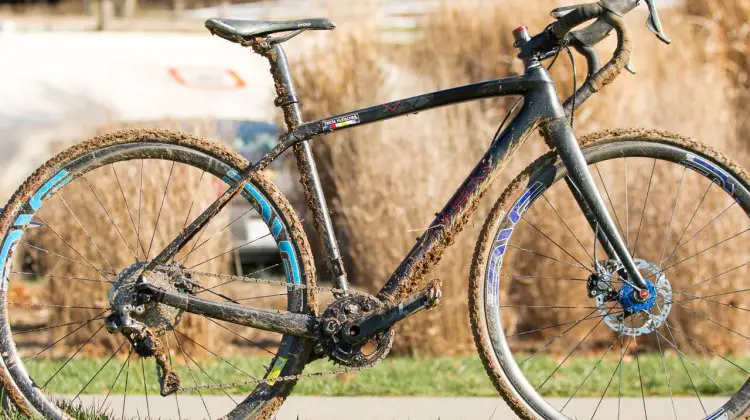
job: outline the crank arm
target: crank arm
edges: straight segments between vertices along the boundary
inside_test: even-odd
[[[417,293],[393,306],[367,316],[347,326],[347,331],[342,335],[345,342],[349,344],[357,344],[365,341],[379,333],[388,329],[395,324],[416,313],[422,310],[431,308],[439,304],[439,301],[442,296],[441,287],[441,282],[437,280],[430,284],[427,288]]]
[[[282,334],[310,338],[314,338],[319,319],[313,316],[289,312],[282,312],[248,307],[230,302],[217,302],[174,291],[165,290],[148,283],[143,283],[136,286],[137,291],[141,293],[148,299],[195,314],[240,325]]]

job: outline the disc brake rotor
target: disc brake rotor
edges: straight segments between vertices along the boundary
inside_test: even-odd
[[[648,288],[649,296],[642,300],[634,299],[636,290],[631,284],[623,283],[616,295],[598,294],[595,299],[598,311],[603,317],[606,324],[613,330],[626,336],[638,336],[650,333],[656,330],[664,323],[670,312],[672,305],[672,289],[669,281],[659,267],[642,259],[634,259],[635,264],[644,275]],[[601,266],[607,267],[604,274],[609,279],[610,289],[613,281],[619,277],[618,273],[625,268],[618,261],[609,261]],[[619,307],[608,307],[607,304],[615,300],[619,302]],[[617,311],[613,308],[622,309]]]

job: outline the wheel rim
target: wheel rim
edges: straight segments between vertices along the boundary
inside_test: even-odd
[[[150,258],[239,177],[237,171],[204,152],[182,146],[141,142],[108,147],[82,156],[68,164],[34,190],[29,199],[13,216],[14,227],[8,230],[3,245],[5,292],[1,295],[7,315],[3,328],[4,339],[2,352],[10,361],[9,370],[32,404],[45,415],[55,417],[64,414],[49,402],[48,395],[68,394],[75,400],[86,394],[106,395],[95,402],[96,406],[113,403],[117,391],[122,402],[139,400],[148,416],[159,396],[153,359],[136,358],[129,341],[115,333],[116,340],[100,339],[107,334],[104,322],[112,303],[104,293],[87,304],[79,303],[72,282],[100,285],[116,296],[122,271]],[[307,344],[302,340],[263,332],[249,337],[249,329],[193,315],[172,313],[160,337],[185,386],[229,384],[299,371]],[[278,280],[298,284],[304,280],[299,251],[291,240],[286,222],[260,187],[248,184],[237,201],[246,200],[244,205],[230,206],[178,254],[175,260],[189,270],[228,273],[225,259],[266,237],[279,248],[277,259],[259,264],[248,276],[259,277],[266,273],[282,276]],[[194,293],[219,300],[229,299],[258,306],[300,312],[309,311],[304,292],[288,291],[288,287],[240,285],[230,278],[216,279],[191,273],[200,290]],[[192,393],[201,400],[206,416],[214,418],[227,412],[212,412],[211,401],[204,394],[218,393],[229,400],[234,411],[250,414],[261,409],[264,400],[285,392],[286,383],[257,386],[249,385]],[[258,236],[241,243],[227,234],[254,212],[267,229]],[[24,297],[23,277],[42,278],[51,291]],[[30,328],[21,308],[40,308],[53,314]],[[84,371],[79,389],[69,389],[71,372]],[[180,415],[179,393],[168,397],[176,417]],[[61,213],[69,220],[61,225],[76,229],[76,235],[58,228]],[[240,362],[237,355],[254,353],[249,348],[266,356],[248,357],[249,362]],[[53,269],[70,270],[71,266],[77,267],[76,275],[61,275]],[[254,395],[264,392],[264,398],[243,400],[255,388]],[[98,236],[97,220],[110,229]],[[69,294],[65,303],[58,302],[61,291]],[[44,343],[34,348],[28,336]],[[208,330],[213,339],[198,336]],[[147,310],[142,320],[155,315]],[[19,255],[35,261],[18,261]],[[107,351],[91,352],[93,347]]]
[[[519,193],[499,225],[488,254],[484,300],[489,337],[505,375],[525,402],[541,415],[551,418],[570,416],[586,417],[616,415],[625,418],[656,416],[657,405],[647,397],[656,393],[667,400],[664,417],[690,418],[707,417],[723,404],[707,397],[720,391],[725,401],[747,382],[748,360],[730,353],[731,345],[724,344],[719,352],[695,333],[713,328],[725,332],[723,339],[744,350],[748,334],[741,321],[747,309],[745,283],[737,281],[734,287],[724,279],[732,275],[739,279],[747,268],[747,254],[740,244],[748,227],[749,204],[747,186],[716,162],[702,155],[687,153],[673,146],[639,142],[595,146],[585,151],[601,193],[625,240],[645,267],[657,266],[669,281],[660,285],[662,304],[668,287],[672,297],[662,325],[639,338],[620,334],[605,321],[624,308],[618,300],[606,304],[579,295],[585,293],[594,262],[608,259],[599,246],[595,255],[591,230],[585,238],[577,229],[586,222],[579,210],[571,211],[572,196],[561,181],[564,171],[561,167],[538,172]],[[713,320],[717,308],[706,310],[705,306],[719,306],[725,315],[735,310],[734,324]],[[686,285],[684,272],[696,260],[701,262],[693,284]],[[623,400],[630,395],[638,404],[628,403],[628,411],[608,403]],[[721,251],[722,268],[708,258],[711,250]],[[691,408],[676,396],[689,391],[695,403]],[[706,286],[717,282],[725,289],[711,295]],[[628,338],[653,354],[635,351]],[[618,374],[624,370],[624,381],[637,387],[621,386]],[[537,294],[532,302],[522,300],[530,291]],[[734,232],[728,232],[731,223],[741,224]],[[700,319],[700,330],[688,320]],[[699,359],[693,355],[697,348],[704,355]],[[613,158],[618,158],[621,165],[613,168]],[[719,299],[733,297],[731,304]],[[640,185],[639,194],[635,194],[634,185]],[[627,318],[625,324],[634,322],[633,316]],[[606,369],[614,376],[600,374]],[[667,176],[677,177],[670,184]],[[674,185],[672,191],[661,186]],[[699,197],[689,201],[690,193]],[[723,202],[713,195],[724,196]],[[713,267],[714,273],[703,273]]]

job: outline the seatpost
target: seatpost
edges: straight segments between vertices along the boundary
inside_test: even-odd
[[[305,140],[293,147],[299,170],[306,200],[313,215],[313,223],[320,237],[326,253],[326,263],[334,278],[335,286],[344,294],[348,294],[348,283],[346,274],[327,205],[309,141]],[[280,43],[273,43],[272,40],[265,39],[251,44],[253,50],[267,58],[270,64],[276,92],[275,105],[282,109],[287,130],[291,131],[297,128],[302,122],[302,114],[293,84],[286,55]]]

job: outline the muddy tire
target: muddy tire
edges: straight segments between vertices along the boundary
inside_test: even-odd
[[[615,267],[605,282],[614,295],[595,299],[587,295],[595,261],[606,261],[607,255],[596,244],[593,233],[564,182],[567,172],[553,151],[541,157],[516,177],[493,207],[483,227],[475,249],[469,289],[471,325],[478,353],[496,389],[520,418],[569,418],[613,415],[610,400],[616,400],[619,415],[620,397],[628,389],[615,372],[630,372],[635,402],[623,410],[623,418],[663,417],[690,418],[743,418],[750,405],[750,384],[747,373],[748,326],[747,306],[747,285],[747,236],[725,234],[729,228],[747,229],[750,212],[750,176],[736,164],[708,146],[678,135],[649,130],[617,130],[590,135],[582,140],[582,150],[610,212],[616,213],[622,234],[639,258],[652,269],[651,279],[662,278],[665,286],[656,286],[657,294],[669,296],[648,309],[624,309],[628,301],[617,292],[627,286]],[[657,395],[669,398],[679,382],[684,384],[687,396],[659,415],[647,411],[647,397]],[[714,355],[717,365],[696,363],[697,371],[689,365],[696,355]],[[600,400],[596,408],[575,405],[584,392]],[[607,365],[604,381],[587,381],[598,368]],[[585,366],[571,367],[581,353],[587,356]],[[726,301],[703,299],[715,295],[734,296]],[[648,372],[641,372],[642,363],[655,362]],[[629,328],[638,320],[643,317],[645,325]],[[722,317],[705,321],[719,310]],[[637,351],[630,345],[638,334]],[[705,395],[722,395],[718,402]],[[694,191],[699,199],[684,198]],[[698,223],[702,209],[709,213]],[[708,291],[710,282],[721,289]],[[718,274],[703,273],[713,267]],[[726,273],[729,267],[736,267],[729,277]],[[658,388],[644,389],[644,382]],[[703,246],[703,240],[719,245]],[[644,170],[635,168],[643,160]],[[626,162],[623,181],[622,160]],[[600,383],[595,391],[592,382]],[[706,315],[703,320],[694,313]]]
[[[3,239],[0,344],[7,369],[0,370],[2,382],[10,381],[25,398],[14,398],[15,402],[48,418],[67,418],[71,415],[46,393],[76,393],[65,389],[66,381],[49,382],[65,369],[84,369],[86,360],[77,360],[89,353],[100,369],[96,372],[71,374],[90,376],[90,381],[77,392],[87,395],[115,395],[123,386],[127,397],[128,383],[124,368],[130,373],[130,390],[151,388],[145,398],[159,399],[154,358],[139,358],[122,335],[108,335],[102,315],[83,321],[62,323],[59,308],[66,309],[65,316],[84,306],[78,300],[82,294],[87,306],[112,309],[112,290],[124,281],[121,275],[154,255],[189,222],[248,167],[248,161],[224,145],[176,132],[161,130],[127,130],[96,137],[65,150],[34,172],[13,195],[0,218],[0,235]],[[222,393],[234,401],[232,412],[194,413],[214,417],[271,419],[295,385],[293,380],[257,385],[248,378],[270,378],[300,374],[307,362],[312,342],[292,336],[250,335],[256,332],[216,322],[188,321],[201,316],[185,313],[175,314],[158,305],[146,310],[141,322],[161,322],[159,340],[168,347],[170,364],[174,355],[176,368],[181,366],[183,386],[228,384]],[[247,212],[256,211],[278,253],[277,269],[280,285],[241,282],[225,286],[235,280],[213,280],[198,273],[189,274],[193,286],[170,279],[168,285],[186,293],[204,293],[201,297],[267,303],[269,308],[315,315],[318,306],[312,289],[288,288],[285,282],[315,287],[316,279],[311,251],[299,219],[284,195],[260,173],[246,184],[242,194],[236,198]],[[43,229],[53,230],[51,210],[44,214],[44,207],[55,205],[55,199],[76,212],[75,222],[62,225],[82,228],[73,236],[57,230],[54,235],[73,251],[37,252],[55,237],[39,235],[44,241],[28,245]],[[222,243],[217,257],[193,260],[195,270],[217,266],[215,274],[224,274],[223,250],[230,246],[221,223],[211,227],[202,240]],[[36,295],[14,293],[14,287],[30,281],[40,283],[43,277],[68,281],[63,289],[53,287],[49,293]],[[25,341],[21,346],[19,333],[53,330],[61,327],[64,334],[38,335],[35,339],[53,343],[40,350]],[[211,246],[197,240],[174,259],[186,268],[194,255]],[[71,265],[90,273],[59,276],[33,271]],[[30,318],[17,304],[38,311],[42,324],[31,329],[15,321],[20,317],[27,326]],[[54,375],[31,366],[32,362],[44,366],[43,359],[53,362],[67,360]],[[104,288],[70,288],[84,276]],[[260,362],[250,364],[242,351],[250,346]],[[171,395],[160,404],[176,404],[175,418],[180,411],[178,395]],[[97,223],[112,223],[107,234],[97,238]],[[141,197],[144,203],[144,220],[150,215],[151,228],[141,227]],[[115,203],[135,204],[138,196],[138,222],[134,222],[135,207],[123,209]],[[44,304],[51,295],[66,295],[64,303]],[[92,335],[67,326],[99,327]],[[157,169],[145,173],[156,181],[144,180],[144,163]],[[42,255],[29,265],[20,256]],[[277,288],[274,294],[260,292],[252,287]],[[150,184],[157,194],[147,199],[146,191]],[[214,366],[220,374],[206,372],[203,366]],[[231,395],[242,392],[248,398],[234,400]],[[109,184],[102,183],[106,176],[112,177]],[[143,385],[135,385],[136,378],[142,378]],[[230,386],[245,379],[248,384]],[[85,245],[77,248],[78,236]],[[141,189],[128,189],[128,182]],[[67,341],[75,342],[55,350]],[[140,161],[140,188],[137,180]],[[165,323],[158,316],[170,317]],[[224,353],[230,346],[235,353]],[[170,210],[176,214],[165,219]],[[143,360],[150,364],[144,371]],[[191,186],[196,192],[184,192]]]

